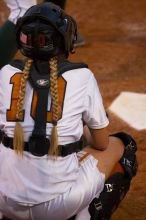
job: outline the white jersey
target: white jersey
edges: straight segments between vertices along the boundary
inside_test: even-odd
[[[23,158],[19,156],[12,150],[5,147],[1,144],[0,149],[0,191],[9,197],[20,202],[30,204],[35,204],[50,200],[57,197],[58,195],[67,191],[78,178],[79,168],[77,158],[75,153],[63,158],[59,156],[57,160],[54,160],[46,155],[42,157],[36,157],[27,152],[24,152]],[[106,127],[109,123],[107,119],[99,89],[95,78],[92,72],[86,68],[67,71],[58,79],[59,99],[59,103],[62,109],[59,120],[57,125],[58,131],[59,144],[65,144],[74,142],[80,139],[83,133],[83,120],[90,128],[99,129]],[[18,96],[20,78],[22,74],[20,70],[10,65],[7,65],[1,69],[0,76],[0,129],[4,131],[9,137],[13,137],[14,133],[16,107]],[[33,108],[35,96],[33,89],[28,81],[27,83],[24,104],[24,113],[23,111],[24,120],[21,124],[23,128],[26,142],[28,140],[34,127],[33,112]],[[52,126],[51,121],[51,99],[49,95],[48,100],[47,124],[46,129],[47,136],[51,135]]]

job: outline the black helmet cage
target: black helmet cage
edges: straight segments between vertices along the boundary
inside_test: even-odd
[[[64,53],[68,58],[69,53],[73,53],[74,43],[77,38],[77,26],[75,21],[72,17],[68,15],[58,6],[50,2],[45,3],[37,4],[28,9],[24,16],[18,19],[16,26],[16,39],[18,47],[23,54],[28,57],[33,58],[40,59],[44,60],[50,58],[59,54],[60,53]],[[41,42],[38,42],[38,38],[41,38]],[[34,42],[31,46],[30,43],[32,41]],[[40,31],[40,36],[38,35]],[[44,41],[46,43],[41,43]]]

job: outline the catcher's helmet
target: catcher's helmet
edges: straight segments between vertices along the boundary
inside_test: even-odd
[[[58,6],[50,2],[45,3],[37,4],[28,9],[24,16],[18,19],[16,26],[16,38],[18,47],[22,53],[26,56],[34,59],[47,60],[52,57],[64,53],[68,58],[69,53],[73,52],[74,43],[77,37],[77,28],[76,23],[72,17],[68,15]]]

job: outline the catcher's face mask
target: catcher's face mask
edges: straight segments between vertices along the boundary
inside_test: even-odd
[[[68,15],[58,6],[50,2],[47,2],[39,4],[33,6],[29,9],[27,11],[22,18],[18,19],[16,26],[16,36],[18,48],[21,50],[24,55],[29,57],[34,58],[45,60],[49,58],[59,54],[60,52],[65,54],[67,56],[72,52],[74,43],[77,37],[77,28],[76,23],[72,17]]]
[[[20,33],[20,40],[19,44],[21,45],[20,48],[21,51],[25,56],[30,57],[34,59],[47,60],[51,57],[57,55],[63,51],[64,51],[64,48],[62,36],[55,30],[55,28],[48,24],[46,24],[39,19],[38,20],[24,25],[25,26],[22,26]]]

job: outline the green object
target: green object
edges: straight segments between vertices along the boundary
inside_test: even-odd
[[[65,9],[66,0],[54,0],[48,1],[50,0],[46,0],[43,2],[51,2],[57,5],[58,5],[63,9]]]
[[[9,63],[15,55],[17,51],[16,41],[15,36],[15,26],[11,21],[7,20],[0,28],[0,68],[1,68],[5,65]]]

